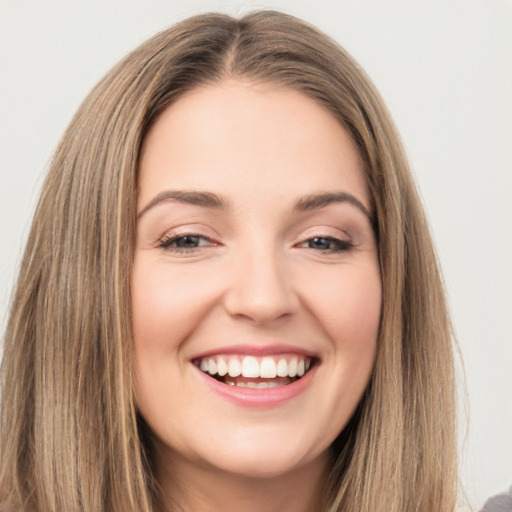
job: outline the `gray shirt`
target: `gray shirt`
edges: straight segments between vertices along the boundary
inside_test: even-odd
[[[512,485],[508,490],[503,493],[494,496],[487,500],[482,509],[481,512],[512,512]]]

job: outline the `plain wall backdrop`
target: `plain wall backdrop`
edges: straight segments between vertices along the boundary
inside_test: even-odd
[[[499,492],[512,484],[512,0],[401,0],[268,0],[264,2],[197,0],[0,0],[0,325],[4,330],[10,295],[32,215],[49,159],[73,114],[90,89],[115,62],[154,33],[190,15],[215,9],[237,15],[254,9],[273,8],[304,18],[332,36],[358,60],[374,81],[386,101],[402,134],[431,222],[443,270],[466,375],[468,417],[461,406],[461,476],[470,506],[479,508],[490,494]],[[461,405],[466,393],[461,370]]]

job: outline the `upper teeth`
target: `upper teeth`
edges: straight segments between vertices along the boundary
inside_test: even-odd
[[[302,377],[310,367],[311,363],[311,358],[304,356],[290,356],[267,357],[259,358],[252,356],[225,356],[217,355],[200,359],[199,366],[202,371],[214,375],[224,376],[227,374],[231,377],[236,377],[241,376],[249,378]]]

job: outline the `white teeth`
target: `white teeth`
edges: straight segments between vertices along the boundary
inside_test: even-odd
[[[240,375],[242,371],[241,365],[240,361],[236,358],[231,358],[229,361],[228,370],[229,376],[232,377],[236,377]]]
[[[259,370],[259,376],[262,378],[275,378],[277,374],[276,364],[274,360],[270,357],[266,357],[262,359]]]
[[[208,373],[211,375],[215,375],[217,372],[217,365],[214,359],[209,359],[208,364]]]
[[[260,368],[258,362],[256,358],[251,356],[248,356],[243,358],[242,365],[242,376],[248,378],[258,378],[260,375]]]
[[[198,363],[199,368],[204,372],[213,376],[216,375],[223,377],[228,375],[233,378],[241,376],[248,378],[274,379],[278,377],[300,378],[310,369],[312,362],[311,358],[302,356],[275,357],[267,356],[260,359],[253,356],[233,356],[219,355],[201,359]]]
[[[297,374],[297,368],[298,364],[297,357],[296,359],[295,357],[291,359],[288,365],[288,376],[291,377],[295,377]]]
[[[223,376],[227,374],[229,370],[227,363],[225,362],[223,358],[219,358],[217,362],[217,372],[219,376]]]
[[[277,366],[277,370],[276,372],[278,377],[287,377],[288,375],[288,365],[286,360],[281,358],[278,362]]]
[[[234,379],[227,377],[224,381],[224,383],[233,386],[245,388],[260,389],[265,389],[279,387],[284,386],[288,383],[284,380],[273,380],[269,379],[268,381],[249,381],[243,380],[243,377],[239,379]]]

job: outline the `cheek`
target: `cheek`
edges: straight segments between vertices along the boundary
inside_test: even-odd
[[[382,293],[380,275],[377,264],[363,267],[347,269],[339,279],[332,279],[326,286],[325,299],[322,304],[324,328],[327,332],[333,346],[332,360],[333,370],[331,383],[332,389],[337,389],[335,400],[335,421],[339,433],[352,415],[368,384],[375,361],[381,313]],[[344,407],[337,408],[337,404],[344,404]]]
[[[136,370],[135,375],[135,390],[137,405],[149,424],[160,429],[171,421],[170,411],[174,410],[169,404],[180,405],[180,394],[170,393],[170,389],[179,389],[185,367],[182,363],[181,346],[195,326],[198,313],[198,289],[191,280],[192,276],[185,271],[172,273],[168,265],[161,261],[155,261],[143,253],[138,255],[134,262],[132,281],[132,311]]]
[[[344,353],[352,359],[356,359],[367,356],[373,359],[379,330],[381,309],[382,294],[379,270],[376,264],[362,267],[349,267],[341,269],[339,273],[331,273],[323,279],[318,279],[317,283],[323,286],[315,286],[315,293],[311,297],[310,303],[323,327],[334,344],[336,352]]]
[[[132,287],[132,303],[133,325],[136,348],[140,350],[142,348],[160,351],[173,350],[182,342],[195,327],[198,318],[202,313],[203,307],[207,307],[212,292],[211,287],[195,273],[181,268],[179,272],[173,272],[165,263],[146,261],[142,257],[134,263]]]
[[[334,439],[343,429],[349,421],[362,397],[370,379],[375,360],[380,321],[382,296],[380,275],[377,263],[373,261],[359,264],[347,264],[334,269],[329,267],[308,275],[307,282],[303,280],[303,286],[308,286],[307,305],[317,328],[322,329],[329,345],[323,355],[323,360],[319,370],[323,378],[318,380],[322,387],[322,400],[316,405],[318,417],[328,418],[328,424],[322,431],[322,435]]]

